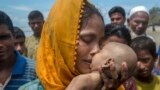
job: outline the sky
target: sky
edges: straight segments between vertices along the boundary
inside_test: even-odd
[[[28,24],[28,19],[27,17],[30,11],[34,10],[38,10],[42,12],[45,18],[47,17],[49,12],[51,8],[54,4],[55,0],[1,0],[0,6],[0,10],[4,11],[5,12],[9,15],[12,20],[14,25],[19,27],[24,31],[27,36],[30,35],[31,35],[32,32]],[[158,7],[160,4],[160,0],[88,0],[92,3],[99,9],[103,16],[105,20],[105,23],[109,23],[110,21],[108,15],[108,11],[114,6],[122,6],[125,10],[127,14],[132,7],[139,5],[143,5],[150,9],[155,6]]]

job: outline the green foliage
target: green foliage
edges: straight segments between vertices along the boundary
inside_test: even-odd
[[[160,25],[160,7],[152,7],[149,11],[150,15],[150,19],[149,23],[150,25],[153,24]]]

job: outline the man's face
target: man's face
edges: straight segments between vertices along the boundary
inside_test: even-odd
[[[24,54],[25,50],[26,50],[25,43],[25,38],[21,37],[22,38],[16,38],[14,41],[15,49],[21,53],[19,54]]]
[[[115,12],[117,13],[113,13],[110,18],[112,24],[120,25],[124,25],[126,19],[125,18],[121,13]]]
[[[141,12],[137,12],[131,16],[132,17],[128,20],[128,24],[131,29],[135,34],[140,35],[145,33],[148,25],[149,17],[147,13],[143,12],[139,11]]]
[[[30,20],[29,21],[29,25],[33,31],[35,36],[40,36],[41,34],[42,29],[43,27],[44,21],[41,17],[37,17],[37,18]]]
[[[144,50],[139,50],[138,52],[137,50],[138,61],[139,65],[138,63],[138,67],[137,71],[136,76],[140,78],[149,78],[151,75],[152,70],[154,65],[155,59],[149,52],[150,51]]]
[[[7,59],[11,58],[12,54],[13,56],[14,50],[14,41],[13,36],[7,25],[3,24],[1,24],[0,27],[0,62],[6,61]]]

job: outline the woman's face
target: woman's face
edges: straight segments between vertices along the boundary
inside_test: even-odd
[[[92,15],[89,19],[87,25],[85,27],[84,26],[80,32],[79,38],[79,42],[77,52],[77,56],[76,65],[75,65],[77,69],[81,74],[85,73],[89,73],[91,71],[90,66],[92,59],[92,58],[99,50],[99,40],[103,37],[104,33],[104,24],[102,20],[99,16],[95,15]]]

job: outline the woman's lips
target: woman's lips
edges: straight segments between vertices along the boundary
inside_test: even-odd
[[[87,62],[85,63],[91,64],[92,59],[91,61],[91,59],[87,59],[83,61]]]

